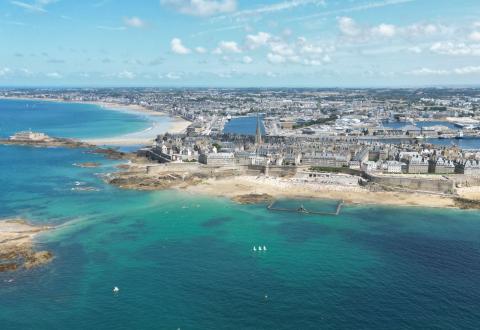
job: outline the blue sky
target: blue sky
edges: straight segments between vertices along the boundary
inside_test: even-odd
[[[343,87],[447,85],[478,85],[480,80],[480,0],[272,0],[266,1],[222,0],[0,0],[0,86],[191,86],[260,87],[264,86]]]

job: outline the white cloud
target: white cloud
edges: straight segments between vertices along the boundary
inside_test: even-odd
[[[342,33],[348,36],[353,37],[357,36],[361,33],[361,29],[353,19],[349,17],[340,17],[338,20],[339,28]]]
[[[191,53],[191,50],[183,45],[182,41],[178,38],[175,38],[171,40],[171,50],[176,54],[184,55],[187,54]]]
[[[47,73],[46,76],[49,78],[57,79],[61,79],[63,77],[60,73],[56,72],[49,72],[51,73]]]
[[[269,53],[267,55],[267,59],[270,63],[277,64],[285,63],[286,61],[285,57],[277,54]]]
[[[271,35],[269,33],[263,32],[258,32],[257,34],[253,35],[251,34],[246,36],[246,44],[249,49],[255,49],[264,45],[271,39]]]
[[[252,63],[253,62],[253,58],[249,56],[244,56],[242,60],[243,63],[248,64]]]
[[[479,42],[480,40],[480,31],[475,31],[473,32],[469,35],[469,39],[473,41]]]
[[[372,40],[376,40],[379,38],[388,38],[401,37],[409,39],[423,37],[431,37],[436,35],[440,35],[444,36],[448,35],[452,36],[456,30],[452,27],[438,24],[424,23],[417,23],[406,26],[398,26],[391,24],[383,23],[376,26],[360,25],[353,19],[349,17],[341,17],[337,19],[339,29],[341,34],[353,41],[363,42]]]
[[[480,73],[480,66],[465,66],[467,67],[457,68],[452,71],[456,74],[463,75],[464,75]]]
[[[480,44],[452,43],[454,42],[436,42],[430,47],[430,51],[434,53],[443,55],[462,56],[480,56]]]
[[[133,17],[129,18],[130,17],[125,17],[124,20],[125,25],[135,28],[142,28],[146,26],[146,22],[141,19],[137,17]]]
[[[299,38],[299,40],[298,41],[301,46],[300,49],[300,53],[304,54],[308,54],[317,55],[321,54],[324,52],[323,48],[317,45],[315,45],[311,43],[307,43],[306,39],[304,38]]]
[[[11,73],[13,71],[10,68],[6,67],[4,68],[0,68],[0,77],[4,77]]]
[[[27,2],[19,1],[13,0],[15,1],[10,1],[11,4],[33,12],[39,12],[44,13],[48,11],[44,8],[47,6],[56,2],[58,1],[56,0],[38,0],[31,2]]]
[[[415,70],[408,72],[408,74],[417,75],[417,76],[426,75],[463,75],[480,74],[480,66],[464,66],[466,67],[455,68],[450,70],[442,69],[437,69],[423,68]]]
[[[217,19],[234,18],[248,18],[264,14],[268,14],[275,13],[281,11],[288,10],[292,10],[298,7],[308,5],[325,6],[325,0],[286,0],[281,2],[266,5],[253,9],[249,9],[240,11],[230,15],[219,17]]]
[[[171,72],[170,72],[166,74],[166,78],[173,80],[176,80],[181,78],[181,75],[177,73]]]
[[[418,54],[422,53],[422,48],[418,46],[412,46],[414,47],[410,47],[406,50],[411,53]]]
[[[426,68],[422,68],[420,69],[414,70],[409,72],[410,74],[415,75],[446,75],[450,73],[446,70],[443,70]]]
[[[161,0],[161,4],[164,5],[169,6],[181,13],[184,14],[196,16],[210,16],[220,14],[229,13],[235,11],[237,7],[237,0]]]
[[[438,26],[433,24],[412,24],[406,28],[406,33],[412,36],[432,35],[440,31],[442,29]]]
[[[199,46],[195,48],[195,51],[200,54],[203,54],[207,52],[206,48]]]
[[[416,1],[417,0],[382,0],[384,1],[369,2],[346,8],[342,9],[327,11],[323,11],[318,14],[314,14],[300,17],[296,17],[288,20],[289,22],[309,20],[333,15],[339,15],[353,12],[362,11],[379,8],[395,5],[404,4]]]
[[[305,37],[300,37],[294,42],[289,43],[281,39],[272,36],[270,41],[268,42],[269,52],[267,55],[267,59],[271,64],[287,63],[298,64],[310,66],[316,66],[331,62],[331,58],[329,53],[333,52],[335,48],[331,46],[322,45],[308,41]]]
[[[380,24],[380,25],[373,28],[372,27],[371,33],[372,31],[373,35],[377,35],[381,37],[384,37],[389,38],[395,36],[396,32],[396,28],[394,25],[388,24]]]
[[[286,43],[282,41],[276,41],[271,43],[270,44],[270,48],[272,53],[283,56],[293,56],[295,55],[295,51],[292,45]]]
[[[237,43],[234,41],[221,41],[218,45],[218,46],[213,52],[214,54],[233,53],[241,53],[242,51],[239,47]]]
[[[128,71],[125,71],[127,70],[121,72],[117,74],[118,78],[123,79],[134,79],[136,77],[135,73]]]

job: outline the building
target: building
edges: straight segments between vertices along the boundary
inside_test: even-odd
[[[31,131],[22,131],[24,132],[19,132],[11,136],[10,135],[10,140],[15,141],[33,141],[37,142],[42,141],[48,141],[52,139],[44,133],[33,132]]]
[[[455,165],[453,161],[446,159],[442,158],[437,159],[439,160],[434,161],[433,172],[439,174],[451,174],[455,173]]]
[[[230,166],[235,164],[235,158],[233,153],[225,153],[219,152],[221,153],[213,153],[201,154],[199,157],[199,162],[206,165],[213,166]]]
[[[428,160],[422,157],[418,156],[411,158],[408,163],[408,173],[411,174],[424,174],[429,172],[429,164]]]
[[[459,163],[457,167],[457,171],[462,174],[476,176],[480,176],[480,161],[476,160],[467,160]]]
[[[361,164],[361,169],[365,172],[373,172],[378,170],[378,167],[376,162],[372,161],[366,161]]]
[[[396,161],[388,161],[384,163],[383,169],[388,173],[397,174],[401,174],[402,172],[402,167],[403,163]]]

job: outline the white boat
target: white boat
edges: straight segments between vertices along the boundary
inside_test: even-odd
[[[256,247],[254,245],[253,250],[254,251],[256,251]]]
[[[263,251],[267,251],[267,250],[266,246],[263,246]]]
[[[115,293],[118,293],[119,292],[119,288],[116,286],[115,286],[112,291]]]
[[[262,247],[260,245],[258,248],[259,251],[262,251]]]

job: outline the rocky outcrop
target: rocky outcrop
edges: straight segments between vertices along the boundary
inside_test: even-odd
[[[79,167],[84,168],[95,168],[101,166],[101,164],[96,162],[86,162],[84,163],[76,163],[73,165]]]
[[[461,209],[480,209],[480,201],[457,197],[459,198],[454,198],[455,206]]]
[[[265,203],[269,203],[273,201],[274,197],[268,194],[247,194],[245,195],[241,195],[231,198],[236,202],[242,204],[250,204]]]
[[[50,229],[50,227],[39,227],[28,224],[27,221],[15,219],[0,220],[0,272],[11,271],[22,269],[30,269],[42,265],[51,261],[53,257],[52,253],[48,251],[35,251],[34,246],[34,240],[35,236],[44,231]]]

